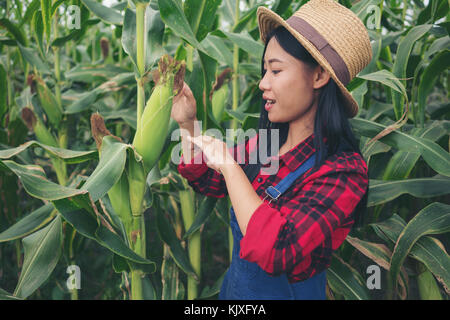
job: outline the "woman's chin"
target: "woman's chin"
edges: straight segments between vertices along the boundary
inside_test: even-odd
[[[270,122],[274,123],[283,122],[279,117],[278,118],[274,112],[269,112],[268,114],[268,118]]]

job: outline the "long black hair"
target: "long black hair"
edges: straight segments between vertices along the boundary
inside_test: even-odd
[[[317,154],[314,167],[320,167],[324,162],[327,157],[341,151],[356,152],[362,156],[358,143],[352,131],[347,112],[341,100],[341,95],[340,90],[334,80],[331,77],[327,84],[321,88],[318,106],[314,121],[314,133],[313,142]],[[261,80],[264,76],[264,58],[268,43],[274,36],[282,48],[293,57],[298,59],[312,68],[318,66],[317,62],[311,55],[298,41],[290,32],[283,27],[279,26],[271,31],[267,36],[261,62]],[[279,129],[279,141],[278,146],[282,146],[286,142],[289,128],[289,123],[272,123],[268,118],[268,113],[264,107],[266,101],[262,99],[261,103],[259,123],[259,132],[267,134],[267,141],[268,153],[271,149],[271,139],[270,129]],[[354,214],[355,220],[354,227],[360,226],[362,217],[365,213],[367,209],[367,191],[356,208]],[[260,166],[259,151],[257,157],[257,163],[248,165],[245,171],[251,182],[259,172]],[[326,136],[326,147],[323,140]]]

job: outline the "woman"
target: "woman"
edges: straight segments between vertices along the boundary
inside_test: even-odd
[[[172,116],[185,131],[182,139],[183,155],[178,169],[196,191],[209,196],[220,197],[229,196],[232,204],[230,224],[234,239],[232,261],[221,288],[219,299],[325,299],[326,271],[330,264],[332,254],[343,242],[354,224],[358,211],[366,206],[368,180],[367,167],[352,134],[348,120],[357,114],[358,105],[344,86],[369,63],[372,56],[369,38],[363,24],[351,11],[331,0],[310,0],[286,21],[267,8],[260,7],[257,12],[261,38],[265,45],[262,61],[262,78],[259,85],[263,98],[259,128],[268,130],[268,138],[271,130],[279,129],[279,141],[269,141],[267,149],[275,142],[280,146],[278,154],[270,159],[278,161],[278,171],[272,175],[263,174],[268,163],[249,164],[249,156],[255,149],[257,136],[229,151],[223,141],[195,133],[196,102],[187,84],[173,102]],[[245,164],[234,156],[240,148],[245,148]],[[195,146],[201,149],[197,153],[193,152]]]

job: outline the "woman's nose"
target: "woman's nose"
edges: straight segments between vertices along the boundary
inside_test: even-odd
[[[270,89],[270,85],[266,76],[267,72],[266,73],[260,81],[259,84],[259,88],[261,91],[265,91]]]

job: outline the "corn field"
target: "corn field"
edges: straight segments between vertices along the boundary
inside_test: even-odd
[[[169,117],[173,99],[185,80],[197,100],[197,116],[204,131],[214,129],[225,136],[226,129],[257,129],[262,96],[259,87],[263,44],[259,38],[256,11],[259,6],[266,6],[286,19],[307,1],[303,0],[135,0],[122,1],[71,0],[0,0],[0,299],[51,299],[172,300],[217,299],[222,281],[230,262],[229,200],[204,197],[194,192],[171,159],[180,152],[180,138],[172,135],[179,126]],[[361,226],[352,232],[335,252],[327,276],[327,298],[331,300],[448,300],[450,296],[450,113],[448,90],[450,86],[450,25],[449,2],[445,0],[338,0],[359,16],[366,26],[371,40],[373,59],[347,86],[361,108],[351,123],[369,169],[368,207]]]

